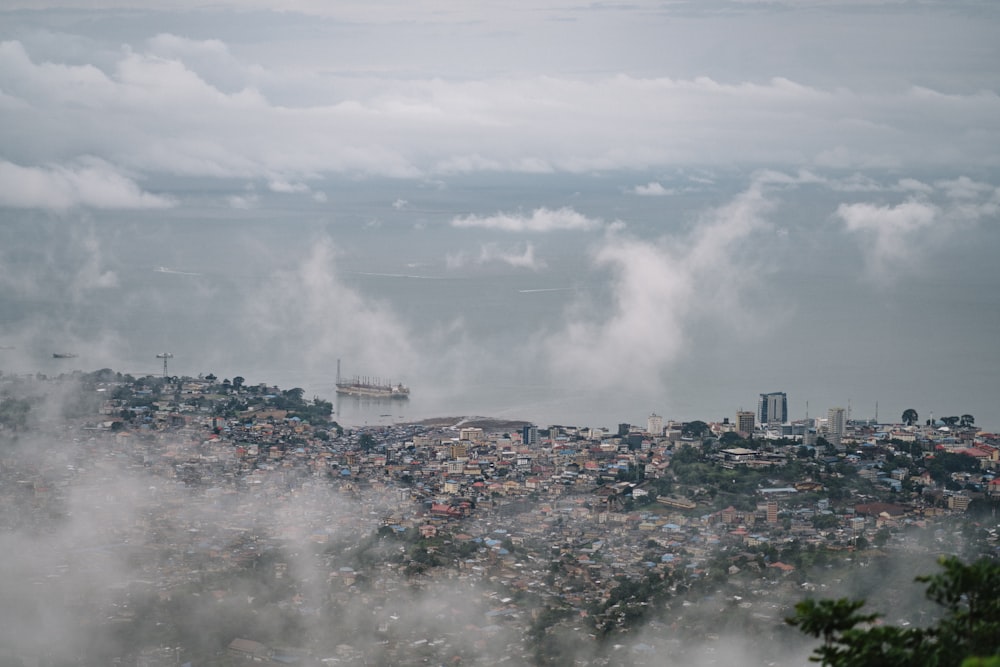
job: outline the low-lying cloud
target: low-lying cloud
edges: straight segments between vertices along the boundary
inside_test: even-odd
[[[338,250],[330,239],[319,239],[310,254],[294,267],[274,271],[261,293],[247,295],[244,327],[260,349],[269,349],[273,365],[282,360],[290,368],[332,368],[339,357],[348,358],[355,369],[363,369],[374,375],[394,373],[405,377],[414,368],[417,357],[413,347],[413,335],[387,304],[366,297],[342,282],[336,272]]]
[[[331,75],[316,64],[257,63],[218,40],[197,41],[181,35],[161,35],[150,41],[46,62],[30,42],[0,42],[0,86],[6,121],[0,129],[6,169],[5,179],[56,181],[54,201],[65,207],[82,198],[92,206],[164,207],[169,200],[142,191],[120,173],[261,179],[282,192],[301,191],[304,180],[330,174],[375,175],[412,178],[482,172],[557,173],[743,163],[847,167],[916,165],[996,165],[995,139],[1000,133],[1000,97],[995,92],[945,93],[912,86],[873,91],[818,87],[778,77],[733,83],[707,77],[527,75],[462,79],[398,77],[371,72]],[[8,205],[27,207],[55,206],[22,187],[4,189]],[[115,166],[94,172],[72,166],[88,155]],[[655,182],[636,187],[635,194],[662,195],[669,188]],[[87,188],[71,184],[86,176]]]
[[[751,235],[770,226],[764,215],[772,207],[760,179],[729,204],[705,214],[686,235],[666,236],[649,242],[618,231],[609,232],[592,254],[592,263],[609,274],[612,305],[611,314],[597,315],[582,303],[569,317],[564,327],[549,336],[544,345],[551,369],[559,376],[578,381],[646,387],[657,386],[661,376],[689,342],[692,325],[700,319],[722,314],[731,319],[742,314],[738,295],[752,284],[756,273],[739,251]]]
[[[676,192],[672,189],[665,188],[661,183],[655,181],[644,185],[637,185],[632,189],[632,193],[641,196],[666,196]]]
[[[468,228],[491,229],[507,232],[519,232],[540,233],[554,231],[586,231],[602,227],[604,222],[586,216],[568,207],[553,209],[542,207],[534,210],[528,215],[520,213],[500,213],[490,216],[482,216],[472,215],[454,218],[451,222],[452,226],[458,228]]]
[[[0,159],[0,207],[35,209],[62,211],[76,207],[87,207],[99,209],[167,209],[176,203],[171,198],[143,191],[134,180],[122,174],[118,169],[102,160],[89,159],[70,165],[24,166]]]
[[[909,198],[897,204],[845,203],[838,206],[835,216],[844,224],[844,228],[858,239],[864,255],[866,275],[868,279],[884,286],[893,284],[899,277],[915,270],[919,263],[934,246],[952,233],[971,228],[984,218],[995,217],[1000,210],[1000,188],[962,176],[956,179],[940,181],[935,184],[936,188],[912,179],[901,179],[895,189],[911,193]],[[929,197],[939,189],[944,193],[945,202],[935,202]]]
[[[536,271],[545,268],[546,263],[536,256],[535,247],[530,243],[525,244],[523,249],[511,248],[506,248],[494,243],[485,243],[480,246],[479,254],[475,255],[463,252],[449,254],[446,258],[446,266],[451,269],[457,269],[472,265],[480,266],[492,263],[500,263],[516,268],[521,268]]]

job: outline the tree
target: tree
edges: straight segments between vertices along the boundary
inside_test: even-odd
[[[955,416],[949,416],[947,417],[942,417],[941,421],[947,425],[947,426],[952,427],[959,423],[961,417]]]
[[[974,426],[975,420],[974,416],[970,414],[963,414],[960,418],[959,422],[962,427],[967,428]]]
[[[909,426],[914,424],[918,422],[919,418],[917,411],[911,408],[907,408],[902,414],[902,422]]]
[[[876,622],[880,614],[859,614],[864,600],[804,600],[795,606],[795,615],[785,620],[806,634],[824,639],[810,660],[832,667],[861,667],[869,665],[909,667],[959,667],[967,659],[982,656],[995,656],[1000,650],[1000,561],[985,557],[967,566],[955,557],[945,557],[938,561],[943,571],[934,575],[917,577],[916,581],[927,584],[926,597],[942,607],[945,615],[931,627],[900,627]]]
[[[708,424],[703,421],[698,420],[694,421],[688,422],[682,426],[682,435],[683,435],[695,438],[700,438],[710,431]]]
[[[22,430],[26,428],[28,423],[28,417],[32,407],[32,402],[28,399],[5,398],[0,401],[0,428],[9,428],[14,431]]]
[[[720,444],[727,447],[735,445],[744,442],[742,437],[737,432],[727,432],[722,434],[719,440]]]
[[[362,433],[359,439],[359,447],[361,450],[366,452],[372,450],[376,445],[376,439],[369,433]]]
[[[282,391],[283,396],[297,403],[303,401],[304,389],[297,387]]]
[[[245,383],[245,378],[241,376],[235,376],[232,380],[232,388],[238,392]]]
[[[979,460],[963,453],[941,452],[935,454],[932,458],[926,459],[927,468],[934,480],[940,484],[950,480],[952,473],[961,472],[974,472],[980,469]]]

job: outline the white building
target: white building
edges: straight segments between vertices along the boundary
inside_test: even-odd
[[[835,407],[828,410],[827,429],[827,440],[836,447],[840,448],[843,435],[845,431],[845,409],[840,407]]]
[[[653,412],[647,419],[647,433],[656,436],[661,436],[663,433],[663,418]]]

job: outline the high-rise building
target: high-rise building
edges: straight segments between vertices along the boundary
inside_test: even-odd
[[[785,392],[772,392],[770,393],[761,393],[758,402],[758,415],[759,423],[763,425],[774,424],[785,424],[788,420],[787,396]]]
[[[531,446],[536,446],[538,443],[538,427],[535,425],[525,425],[522,430],[522,441],[524,445]]]
[[[659,436],[663,435],[663,418],[653,412],[647,419],[647,433],[655,436]]]
[[[752,411],[741,411],[736,412],[736,429],[740,434],[747,435],[752,435],[755,424],[755,413]]]
[[[845,409],[840,407],[835,407],[828,410],[827,429],[827,441],[839,449],[845,429]]]

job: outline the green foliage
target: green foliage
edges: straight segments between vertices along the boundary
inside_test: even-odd
[[[944,571],[934,575],[917,577],[917,581],[927,584],[927,598],[944,608],[944,615],[936,625],[925,628],[904,628],[878,623],[879,614],[859,614],[864,600],[804,600],[795,606],[795,615],[785,620],[805,633],[823,640],[810,659],[832,667],[866,667],[871,665],[909,667],[966,667],[965,657],[994,656],[988,660],[972,661],[972,665],[990,664],[1000,652],[1000,562],[985,557],[968,566],[953,556],[938,561]]]
[[[961,667],[1000,667],[1000,656],[993,656],[991,657],[974,657],[968,658],[962,663]]]
[[[29,414],[31,410],[33,401],[30,399],[10,398],[0,399],[0,427],[6,428],[16,431],[23,430],[27,427]]]
[[[745,440],[736,432],[727,432],[722,434],[722,435],[719,439],[720,444],[726,447],[744,446],[750,444],[747,440]]]
[[[926,461],[927,468],[934,480],[939,483],[945,483],[953,472],[974,472],[980,469],[979,461],[974,457],[963,454],[947,452],[940,452]]]
[[[368,433],[362,433],[359,439],[359,447],[361,450],[366,452],[369,451],[375,447],[377,443],[375,437]]]
[[[989,655],[1000,652],[1000,563],[990,559],[980,559],[969,565],[964,564],[956,558],[952,557],[938,561],[944,570],[942,574],[918,577],[917,581],[927,583],[927,597],[947,610],[947,615],[938,626],[938,639],[941,646],[954,651],[961,651],[967,655]]]
[[[711,432],[708,424],[703,421],[697,420],[695,421],[687,422],[682,427],[682,435],[695,438],[699,438]]]

